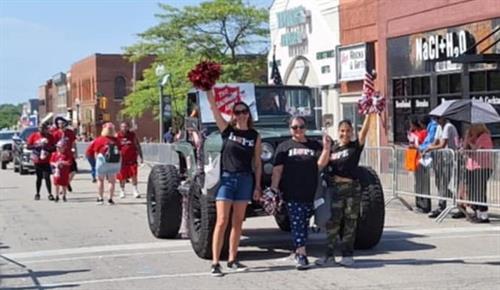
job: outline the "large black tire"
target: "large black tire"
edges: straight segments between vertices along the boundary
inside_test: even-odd
[[[205,259],[212,259],[212,237],[216,220],[216,210],[214,197],[209,195],[203,195],[197,183],[196,182],[190,187],[188,208],[189,222],[189,234],[192,247],[198,257]],[[224,244],[221,253],[222,260],[228,256],[229,244],[230,224],[229,224],[226,230]]]
[[[2,161],[1,165],[1,169],[3,170],[7,169],[7,166],[8,162],[6,161]]]
[[[158,238],[176,238],[180,227],[182,216],[182,197],[178,190],[180,182],[180,177],[177,168],[172,165],[157,165],[152,168],[148,179],[147,192],[147,205],[148,221],[149,227],[153,235]]]
[[[283,203],[281,207],[279,212],[274,216],[277,224],[281,231],[290,232],[291,230],[289,216],[285,204]]]
[[[13,164],[14,168],[14,172],[17,172],[15,173],[19,172],[19,163],[15,161],[17,160],[15,158],[14,160],[14,166]]]
[[[385,214],[384,194],[380,180],[376,172],[371,167],[361,167],[361,176],[360,180],[362,188],[361,207],[360,218],[359,216],[356,234],[355,247],[357,249],[370,249],[377,245],[381,238],[384,226]]]

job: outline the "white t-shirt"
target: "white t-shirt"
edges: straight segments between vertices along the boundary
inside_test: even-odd
[[[447,122],[444,127],[442,131],[441,139],[446,140],[447,140],[447,144],[446,148],[448,148],[454,150],[458,149],[459,138],[457,130],[453,124],[449,122]]]
[[[436,128],[435,134],[434,136],[434,140],[440,140],[442,136],[442,132],[443,130],[441,126],[441,125],[438,124]]]

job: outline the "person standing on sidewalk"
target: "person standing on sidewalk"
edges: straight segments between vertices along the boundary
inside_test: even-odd
[[[31,158],[32,158],[35,168],[36,176],[36,193],[34,199],[39,201],[40,197],[40,191],[43,179],[45,183],[48,194],[48,199],[52,201],[54,197],[51,190],[51,182],[50,177],[51,173],[50,162],[51,153],[55,150],[55,141],[49,131],[48,125],[45,122],[39,125],[39,131],[31,134],[27,140],[27,148],[32,150]]]
[[[98,177],[98,193],[97,204],[103,204],[104,184],[105,179],[107,179],[109,184],[109,189],[108,204],[113,205],[115,204],[113,200],[115,189],[116,179],[116,175],[119,171],[121,166],[120,163],[120,152],[121,146],[118,140],[115,136],[116,134],[114,125],[108,122],[103,125],[101,136],[95,139],[93,148],[95,153],[96,165],[96,173]]]
[[[210,107],[217,125],[220,131],[223,142],[221,161],[221,171],[220,185],[215,196],[216,202],[216,222],[213,234],[212,245],[212,261],[211,272],[212,276],[221,277],[223,273],[219,262],[226,229],[230,219],[231,221],[231,229],[229,243],[229,256],[227,267],[229,271],[247,271],[247,267],[236,260],[241,236],[243,222],[248,204],[252,198],[252,189],[254,200],[258,201],[261,196],[261,139],[258,132],[253,127],[253,122],[249,106],[243,102],[236,102],[232,108],[232,119],[229,123],[224,120],[217,106],[213,92],[209,90],[207,94]]]
[[[435,183],[440,197],[444,199],[439,200],[439,208],[434,210],[429,214],[429,218],[435,218],[439,216],[443,210],[445,210],[447,205],[446,198],[450,198],[454,195],[449,188],[449,184],[453,176],[453,165],[454,167],[453,155],[451,152],[443,150],[439,151],[436,150],[445,149],[458,150],[459,136],[456,127],[444,117],[439,117],[438,122],[442,130],[440,133],[437,129],[435,144],[431,145],[426,149],[425,153],[430,152],[434,152],[433,164],[435,175]]]
[[[494,165],[493,157],[491,152],[477,152],[477,150],[489,150],[493,148],[493,142],[489,129],[483,124],[473,124],[469,130],[469,132],[464,141],[464,149],[467,150],[466,173],[466,181],[468,198],[469,200],[483,203],[487,203],[487,183],[493,172]],[[474,223],[489,223],[490,221],[488,215],[488,207],[481,205],[473,205],[470,207],[474,210],[475,215],[470,221]],[[463,212],[459,211],[458,215],[462,214],[464,216]]]
[[[306,244],[308,236],[309,221],[314,211],[313,203],[318,181],[318,158],[323,149],[321,145],[318,141],[311,140],[306,137],[306,121],[304,117],[297,116],[291,118],[289,125],[292,138],[279,144],[276,150],[272,177],[271,190],[276,193],[283,192],[283,197],[290,221],[292,237],[295,250],[295,256],[296,268],[299,270],[304,270],[310,267],[306,251]],[[328,137],[323,145],[325,149],[323,152],[328,157],[331,144]]]
[[[53,136],[56,143],[64,139],[66,144],[66,148],[67,154],[72,156],[72,161],[71,170],[68,187],[68,191],[72,192],[71,182],[75,175],[77,171],[77,166],[75,157],[76,147],[76,136],[73,130],[68,127],[69,121],[62,117],[55,117],[55,121],[57,128],[52,132]]]
[[[342,235],[342,258],[338,263],[347,267],[354,265],[353,257],[356,228],[361,205],[361,185],[359,179],[359,160],[364,147],[368,131],[371,125],[372,119],[377,117],[374,113],[365,116],[364,122],[357,140],[353,141],[354,130],[350,120],[344,120],[339,123],[338,130],[339,141],[334,141],[331,147],[331,153],[328,155],[322,154],[318,163],[320,167],[326,166],[324,180],[327,185],[327,190],[331,197],[331,218],[326,224],[327,237],[328,245],[326,255],[315,262],[319,267],[335,263],[335,246]],[[343,232],[339,237],[340,231]]]
[[[133,187],[133,193],[135,198],[140,198],[140,194],[138,188],[138,165],[137,160],[139,156],[140,162],[143,163],[143,157],[141,147],[139,142],[134,132],[130,131],[130,125],[126,122],[122,122],[120,126],[120,132],[118,132],[117,137],[121,147],[121,167],[120,171],[117,176],[120,183],[120,198],[125,198],[126,195],[125,190],[125,186],[127,179],[131,179]]]

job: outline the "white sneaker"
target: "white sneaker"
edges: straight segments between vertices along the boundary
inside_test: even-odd
[[[140,198],[141,196],[138,190],[136,189],[134,189],[133,192],[135,198]]]
[[[354,261],[353,257],[342,257],[338,263],[343,266],[345,267],[349,267],[354,265]]]
[[[125,191],[121,190],[120,193],[119,197],[122,199],[123,199],[127,196],[126,195]]]

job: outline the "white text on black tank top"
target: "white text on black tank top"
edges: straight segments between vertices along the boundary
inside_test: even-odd
[[[303,148],[292,148],[288,151],[288,155],[289,157],[296,156],[315,156],[315,151],[311,149]]]
[[[231,132],[228,138],[228,140],[230,140],[240,144],[247,147],[255,147],[254,140],[250,140],[243,137],[237,136],[232,133],[234,132]]]
[[[346,158],[349,156],[349,149],[344,149],[344,150],[337,152],[331,154],[330,159],[331,160],[335,160],[339,159]]]

